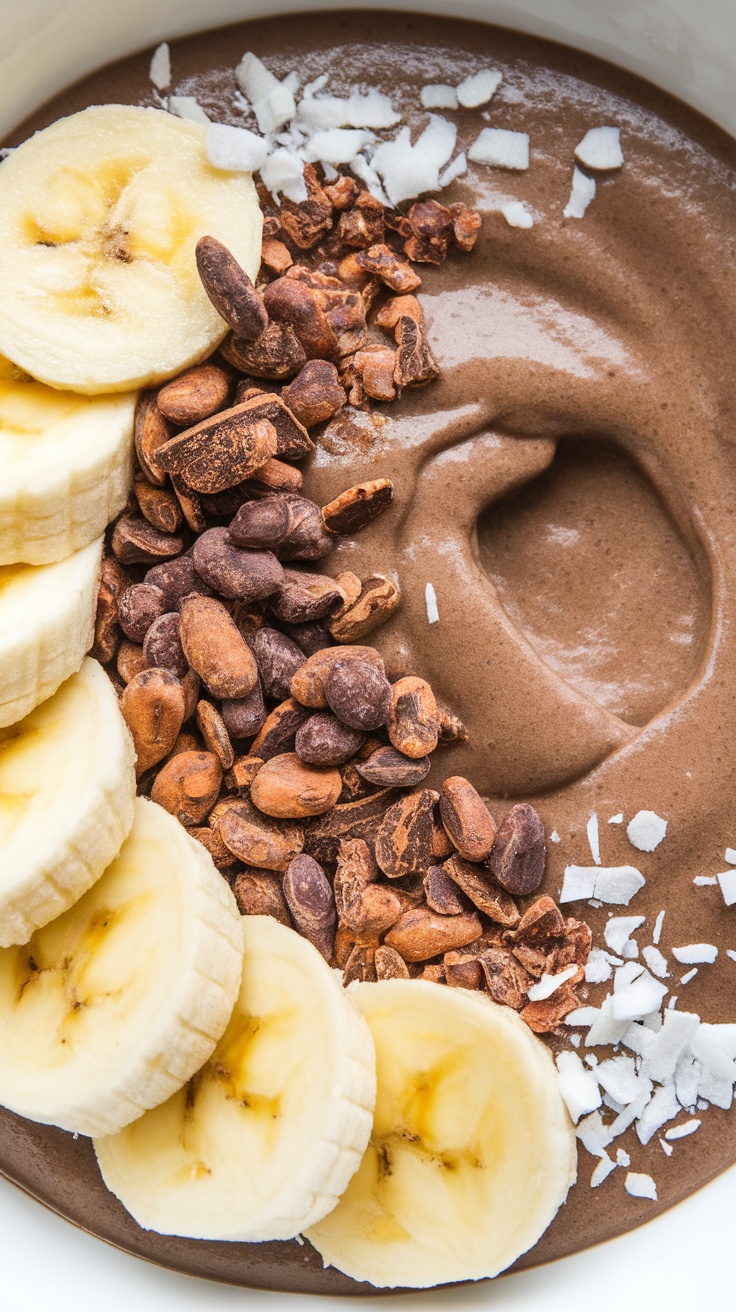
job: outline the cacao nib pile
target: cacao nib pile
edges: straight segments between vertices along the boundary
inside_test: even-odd
[[[341,536],[356,534],[390,506],[393,486],[387,477],[355,485],[323,507],[302,496],[299,463],[313,449],[322,428],[343,406],[368,408],[438,376],[414,293],[421,280],[413,264],[442,264],[451,246],[471,251],[481,218],[462,204],[417,203],[405,214],[390,212],[346,175],[329,186],[307,165],[308,201],[277,206],[261,188],[264,222],[263,263],[256,287],[222,244],[206,236],[197,245],[198,268],[207,294],[232,331],[215,356],[139,399],[135,438],[137,465],[132,499],[109,533],[99,598],[95,648],[117,688],[137,753],[138,788],[177,817],[209,852],[233,890],[242,914],[268,914],[301,932],[351,981],[415,976],[488,992],[495,1000],[519,1011],[535,1032],[551,1032],[579,1002],[591,931],[539,893],[547,851],[542,823],[530,804],[512,806],[498,828],[470,780],[447,777],[439,793],[423,786],[434,753],[468,737],[463,726],[418,674],[389,683],[380,654],[363,642],[400,604],[399,585],[385,574],[324,576],[314,568]],[[528,1001],[528,990],[544,973],[555,974],[572,965],[577,971],[546,1000]]]

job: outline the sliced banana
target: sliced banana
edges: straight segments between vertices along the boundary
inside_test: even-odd
[[[418,1287],[494,1276],[532,1246],[548,1226],[576,1177],[575,1135],[558,1089],[551,1055],[515,1013],[478,994],[422,981],[400,979],[353,985],[348,991],[367,1021],[376,1044],[378,1089],[373,1135],[360,1167],[334,1211],[305,1233],[326,1261],[352,1277],[379,1286]]]
[[[127,502],[131,480],[135,394],[127,394],[92,398],[54,390],[40,384],[0,356],[0,565],[20,563],[43,564],[61,560],[95,540]]]
[[[79,672],[19,724],[0,730],[0,947],[26,943],[34,931],[69,909],[90,888],[117,854],[132,825],[136,792],[133,745],[110,680],[97,662],[86,658]]]
[[[33,1120],[89,1135],[113,1133],[172,1095],[207,1060],[227,1025],[240,986],[243,948],[238,913],[231,891],[206,852],[166,811],[145,799],[137,799],[133,827],[116,860],[70,910],[34,934],[27,945],[0,950],[0,1105]]]
[[[159,381],[208,355],[227,331],[204,291],[196,269],[195,248],[198,237],[209,233],[225,244],[253,279],[260,263],[262,217],[251,175],[215,170],[206,159],[204,127],[152,108],[105,104],[63,118],[28,139],[3,162],[0,177],[0,351],[31,376],[56,387],[91,393],[127,390]]]
[[[60,562],[41,566],[18,564],[0,566],[0,728],[16,723],[57,690],[63,681],[78,670],[93,641],[102,544],[100,539]]]
[[[245,917],[242,922],[245,951],[242,988],[229,1026],[207,1065],[173,1098],[114,1136],[95,1140],[95,1149],[105,1183],[144,1228],[163,1233],[210,1239],[259,1241],[290,1238],[327,1213],[335,1204],[359,1164],[369,1138],[375,1094],[375,1056],[368,1028],[323,958],[306,940],[269,917]]]

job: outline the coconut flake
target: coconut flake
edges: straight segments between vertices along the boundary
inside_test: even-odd
[[[724,856],[725,861],[732,865],[736,865],[736,849],[730,847],[726,849]]]
[[[580,1120],[575,1131],[577,1137],[589,1153],[593,1156],[602,1157],[607,1147],[611,1142],[611,1135],[608,1127],[604,1125],[600,1111],[595,1111]]]
[[[680,1106],[676,1097],[674,1083],[660,1086],[654,1093],[637,1121],[636,1130],[637,1136],[642,1145],[646,1145],[661,1127],[680,1113]]]
[[[561,1095],[566,1104],[572,1120],[575,1124],[585,1114],[595,1110],[601,1105],[601,1096],[596,1079],[585,1067],[577,1054],[573,1052],[565,1051],[557,1055],[558,1082]]]
[[[643,1173],[628,1172],[625,1181],[625,1189],[631,1196],[643,1198],[657,1201],[657,1190],[656,1185],[653,1179],[650,1175]]]
[[[561,838],[559,834],[556,830],[553,830],[549,836],[551,842],[556,844],[560,842]]]
[[[621,955],[633,932],[645,922],[646,916],[633,916],[629,917],[610,917],[604,929],[604,936],[606,944],[615,953]]]
[[[588,207],[596,195],[596,183],[594,179],[589,177],[575,165],[573,172],[570,195],[569,199],[563,213],[564,218],[582,219]]]
[[[659,944],[661,935],[661,932],[665,916],[665,911],[663,910],[658,913],[655,923],[652,936],[652,940],[655,945]]]
[[[154,86],[161,92],[171,85],[171,67],[170,48],[167,42],[162,42],[154,51],[150,62],[149,77]]]
[[[659,1138],[659,1143],[661,1147],[667,1156],[672,1156],[673,1152],[673,1148],[661,1138]]]
[[[669,971],[666,959],[657,947],[649,945],[644,947],[642,954],[647,965],[651,972],[660,979],[669,977]]]
[[[208,159],[215,168],[228,171],[245,172],[252,172],[263,168],[269,152],[269,145],[263,138],[245,128],[211,122],[206,129],[205,146]]]
[[[303,162],[298,156],[284,147],[279,147],[266,161],[261,170],[262,181],[275,198],[282,194],[296,204],[309,199],[303,175]]]
[[[724,901],[726,906],[730,906],[736,904],[736,869],[732,869],[716,875],[720,886]]]
[[[685,985],[689,983],[693,979],[697,976],[699,969],[695,968],[690,971],[680,978],[680,984]]]
[[[730,960],[736,961],[736,952],[732,949],[726,949],[726,955]]]
[[[578,967],[574,964],[553,975],[544,973],[537,984],[530,987],[527,992],[530,1001],[544,1000],[551,996],[556,990],[577,972]]]
[[[502,80],[502,74],[496,70],[486,69],[464,79],[457,87],[457,100],[459,105],[465,108],[476,108],[486,104],[491,100]]]
[[[701,1120],[694,1118],[665,1131],[665,1139],[672,1141],[688,1136],[696,1131],[702,1124]]]
[[[650,852],[656,849],[663,840],[666,834],[668,822],[650,810],[640,810],[627,825],[626,832],[630,842],[639,850],[646,852]]]
[[[186,121],[190,121],[207,126],[210,122],[209,117],[194,96],[178,95],[170,95],[168,102],[168,111]]]
[[[511,170],[526,170],[529,166],[529,134],[496,128],[483,128],[468,150],[468,158],[473,161]]]
[[[388,196],[393,205],[405,200],[438,188],[440,169],[450,157],[454,148],[456,132],[454,125],[448,124],[452,137],[442,129],[430,132],[431,124],[421,135],[415,146],[411,144],[409,128],[403,128],[392,141],[383,142],[376,150],[371,161],[372,166],[381,178]],[[431,116],[437,122],[447,122]]]
[[[506,220],[509,226],[525,229],[531,228],[534,223],[533,215],[524,203],[519,201],[510,201],[502,204],[498,207],[498,211]]]
[[[430,625],[435,624],[439,622],[439,614],[435,589],[432,583],[427,583],[425,589],[425,601],[428,621]]]
[[[612,976],[614,965],[622,964],[620,960],[601,949],[594,946],[591,950],[584,968],[586,983],[600,983],[608,981]]]
[[[574,150],[575,156],[585,167],[595,170],[606,171],[620,168],[625,163],[620,144],[620,129],[612,126],[601,126],[589,130]]]
[[[591,1176],[590,1185],[593,1188],[598,1187],[610,1174],[615,1169],[617,1164],[604,1152],[594,1170]]]
[[[716,876],[706,876],[700,875],[693,878],[693,884],[698,887],[709,886],[717,885],[718,881]]]
[[[439,188],[445,188],[467,171],[467,157],[463,151],[451,161],[440,175],[439,180]]]
[[[672,948],[672,952],[677,961],[686,965],[713,963],[718,955],[718,948],[714,945],[703,943],[696,943]]]
[[[665,1013],[662,1027],[654,1037],[643,1057],[641,1072],[663,1085],[673,1079],[680,1057],[691,1042],[700,1024],[700,1019],[696,1014],[667,1009]]]
[[[595,864],[601,866],[600,847],[599,826],[597,813],[593,812],[590,816],[586,827],[587,835],[592,857]]]
[[[609,1128],[611,1142],[629,1129],[632,1124],[640,1118],[651,1096],[645,1088],[641,1095],[618,1115]]]
[[[591,1024],[585,1041],[588,1048],[603,1045],[616,1045],[621,1041],[627,1029],[627,1018],[619,1018],[614,1015],[613,1006],[613,995],[608,995],[603,1002],[597,1016]]]
[[[235,70],[236,81],[242,93],[254,107],[260,102],[264,101],[273,91],[281,85],[278,80],[258,57],[251,52],[246,52],[241,59]]]
[[[629,1154],[626,1150],[619,1148],[616,1154],[616,1162],[618,1166],[626,1167],[630,1166],[631,1159]]]
[[[305,159],[312,162],[320,161],[334,165],[341,164],[349,164],[361,150],[375,139],[373,133],[366,130],[356,129],[331,129],[315,132],[310,138],[303,152]]]
[[[264,134],[271,135],[293,119],[296,113],[296,105],[293,92],[285,85],[277,83],[276,87],[263,99],[257,102],[253,106],[259,129]]]
[[[624,817],[623,813],[617,813],[617,814],[609,818],[608,823],[618,825],[623,823]]]
[[[638,1021],[632,1021],[628,1023],[621,1039],[621,1044],[639,1056],[643,1056],[651,1046],[655,1038],[653,1031]]]
[[[638,1019],[659,1008],[663,998],[668,991],[665,985],[660,983],[642,967],[641,972],[634,980],[620,980],[627,966],[617,969],[614,981],[614,991],[612,1001],[612,1015],[617,1020],[633,1020]]]
[[[635,1101],[644,1091],[647,1084],[650,1093],[652,1084],[638,1075],[634,1058],[622,1055],[605,1060],[599,1063],[596,1070],[596,1078],[601,1086],[619,1105],[619,1110]]]
[[[351,162],[351,170],[364,184],[368,191],[386,207],[391,207],[389,200],[385,193],[377,174],[363,155],[358,154]]]
[[[631,866],[609,867],[585,867],[573,865],[565,868],[563,886],[559,899],[561,903],[594,897],[604,903],[626,905],[646,881],[639,871]]]
[[[428,84],[421,88],[420,95],[422,106],[426,109],[458,109],[458,93],[455,87],[445,84]]]
[[[316,97],[314,90],[320,90],[324,83],[318,86],[316,82],[306,86],[298,110],[298,118],[313,130],[345,127],[378,130],[383,130],[395,126],[400,120],[400,115],[394,110],[389,97],[374,88],[363,94],[357,92],[346,98],[330,96]]]

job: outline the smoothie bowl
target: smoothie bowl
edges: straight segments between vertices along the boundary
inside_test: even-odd
[[[732,1165],[732,1089],[736,1078],[734,772],[733,544],[731,203],[736,155],[723,130],[630,73],[533,36],[443,17],[353,10],[271,17],[162,42],[89,75],[6,133],[0,175],[0,418],[6,476],[0,488],[2,871],[0,890],[0,1169],[9,1179],[95,1235],[174,1270],[267,1289],[348,1294],[476,1280],[561,1257],[642,1224]]]

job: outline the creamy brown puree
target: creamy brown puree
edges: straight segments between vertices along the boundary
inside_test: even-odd
[[[322,503],[355,480],[388,474],[397,486],[394,508],[356,541],[342,544],[325,567],[396,572],[403,589],[403,607],[378,638],[392,676],[411,670],[426,677],[472,731],[468,746],[439,754],[434,777],[464,772],[482,789],[498,819],[508,798],[533,798],[548,828],[562,837],[550,850],[545,890],[558,895],[565,863],[591,863],[585,829],[591,810],[600,814],[603,863],[635,863],[648,879],[629,910],[648,916],[638,940],[647,943],[658,911],[666,908],[661,950],[699,940],[720,945],[719,959],[678,992],[680,1006],[710,1021],[736,1021],[736,965],[723,950],[736,945],[736,909],[725,910],[718,888],[694,888],[693,876],[722,870],[724,849],[736,843],[736,448],[736,272],[733,222],[736,152],[733,142],[693,112],[622,71],[558,46],[482,26],[397,15],[361,13],[274,19],[201,35],[172,45],[175,90],[195,96],[218,119],[236,122],[234,66],[246,48],[258,52],[279,76],[297,68],[303,81],[326,71],[336,94],[379,84],[411,123],[420,121],[418,88],[426,82],[455,82],[489,62],[505,75],[490,108],[454,114],[464,145],[487,123],[530,133],[531,168],[519,174],[477,166],[447,194],[487,209],[504,199],[524,199],[537,216],[532,230],[511,229],[499,214],[487,216],[476,253],[423,272],[422,300],[442,379],[370,419],[361,415],[332,424],[308,475],[306,490]],[[308,1247],[198,1243],[144,1234],[101,1185],[89,1144],[0,1112],[0,1169],[52,1207],[120,1246],[179,1269],[245,1284],[326,1292],[364,1289],[322,1265]],[[710,1108],[699,1131],[665,1158],[656,1138],[644,1149],[631,1133],[617,1142],[658,1182],[659,1203],[628,1197],[618,1170],[596,1191],[587,1185],[594,1163],[581,1148],[579,1185],[525,1265],[553,1258],[624,1231],[691,1192],[736,1159],[733,1115]],[[575,146],[590,126],[620,125],[626,165],[604,181],[583,220],[563,220]],[[52,102],[13,139],[87,104],[111,101],[153,102],[146,54],[101,71]],[[652,808],[669,821],[668,836],[653,855],[638,854],[609,816]],[[436,589],[440,623],[427,624],[425,583]],[[580,907],[600,941],[608,911]],[[594,1004],[611,986],[589,989]]]

